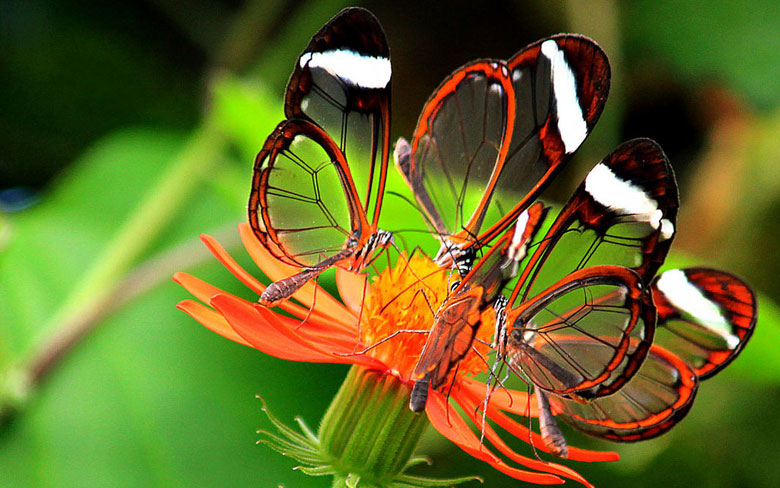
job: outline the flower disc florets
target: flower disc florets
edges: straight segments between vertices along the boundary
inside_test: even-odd
[[[435,320],[435,315],[448,298],[451,286],[457,275],[454,271],[441,268],[425,255],[415,255],[409,258],[402,254],[395,266],[388,267],[375,277],[370,285],[364,305],[360,324],[361,342],[371,348],[367,354],[392,367],[394,374],[404,381],[408,381],[427,338],[425,332],[431,328]],[[485,358],[490,349],[483,343],[489,341],[494,322],[493,313],[485,313],[478,334],[478,340],[474,342],[474,347],[483,357],[473,351],[460,363],[459,374],[476,374],[486,369]],[[411,331],[399,333],[385,342],[377,344],[398,331]]]

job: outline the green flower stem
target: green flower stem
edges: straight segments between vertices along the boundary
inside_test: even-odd
[[[94,304],[106,303],[116,292],[116,286],[128,271],[150,247],[181,210],[201,180],[198,176],[206,174],[224,151],[228,139],[212,117],[207,116],[203,123],[189,138],[172,163],[116,233],[104,250],[51,319],[42,330],[42,337],[47,338],[33,350],[27,366],[29,387],[34,387],[69,348],[88,332],[88,325],[93,314],[99,313]]]
[[[332,488],[400,488],[447,487],[479,479],[472,476],[448,479],[437,479],[404,474],[407,469],[428,460],[421,458],[412,458],[413,453],[428,423],[426,415],[412,413],[408,407],[409,388],[396,378],[379,371],[353,366],[324,416],[317,435],[313,434],[301,419],[297,419],[303,434],[299,433],[281,423],[264,407],[266,414],[276,429],[276,433],[260,431],[264,437],[260,442],[300,462],[299,471],[311,476],[333,476]]]
[[[408,407],[409,391],[397,378],[353,366],[322,420],[319,433],[322,449],[336,460],[336,468],[344,477],[344,484],[339,484],[340,476],[332,486],[350,486],[350,478],[359,478],[372,485],[383,486],[401,473],[410,459],[428,422],[425,416],[412,413]]]

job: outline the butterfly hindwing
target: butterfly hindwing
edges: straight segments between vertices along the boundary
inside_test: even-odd
[[[757,300],[751,288],[740,279],[726,272],[707,268],[688,268],[663,272],[652,282],[652,293],[658,313],[658,333],[656,341],[685,360],[702,380],[708,378],[720,371],[738,356],[753,333],[757,316]]]
[[[356,195],[347,163],[342,152],[320,127],[303,119],[292,119],[281,123],[269,137],[256,160],[249,208],[250,224],[259,238],[280,260],[297,267],[312,267],[324,260],[341,252],[345,243],[356,230],[359,234],[368,226]]]
[[[508,361],[537,387],[554,394],[579,399],[595,398],[611,394],[618,390],[636,373],[652,343],[655,326],[655,310],[636,273],[626,267],[601,265],[576,271],[546,290],[508,311],[506,318],[506,344],[502,346]]]
[[[697,376],[689,366],[678,357],[660,346],[653,345],[638,373],[625,385],[614,394],[585,403],[577,402],[553,395],[549,396],[551,407],[556,416],[579,430],[591,435],[615,441],[628,442],[653,438],[669,430],[685,416],[692,406],[698,386]]]

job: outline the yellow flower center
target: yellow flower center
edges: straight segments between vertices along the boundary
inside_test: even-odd
[[[450,284],[458,277],[451,270],[440,267],[426,256],[415,255],[410,258],[403,254],[394,266],[389,266],[373,279],[363,310],[361,321],[361,339],[368,348],[399,331],[410,331],[399,333],[390,339],[370,349],[367,353],[392,368],[400,379],[408,382],[427,338],[428,333],[411,331],[429,331],[435,321],[435,313],[441,309],[450,293]],[[473,351],[460,362],[459,374],[476,374],[486,370],[486,363]],[[492,307],[487,307],[481,316],[482,322],[476,337],[490,343],[494,326],[494,317]],[[491,349],[477,339],[472,346],[485,358]]]

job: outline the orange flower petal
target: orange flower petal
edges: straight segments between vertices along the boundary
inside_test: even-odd
[[[317,340],[312,340],[303,336],[293,328],[286,326],[281,316],[264,307],[257,305],[257,311],[271,325],[283,334],[295,341],[301,343],[314,350],[330,356],[338,363],[357,364],[372,369],[377,369],[381,371],[385,371],[389,369],[380,361],[372,357],[364,355],[354,355],[350,354],[360,345],[355,345],[354,338],[350,337],[346,344],[342,341],[334,340],[333,336],[329,335],[321,337]]]
[[[177,304],[177,308],[185,312],[210,330],[226,338],[243,345],[253,347],[233,330],[223,316],[212,309],[200,303],[190,300],[183,300]]]
[[[294,341],[279,332],[268,324],[266,320],[250,305],[245,304],[234,297],[227,295],[217,295],[211,300],[211,304],[224,316],[231,327],[253,347],[267,354],[283,359],[307,362],[332,362],[332,357],[313,350],[302,344]]]
[[[531,397],[528,393],[515,390],[501,388],[495,391],[490,398],[490,404],[499,409],[519,415],[525,416],[538,417],[538,407],[535,401],[530,401]],[[468,377],[461,377],[458,381],[459,386],[467,390],[469,394],[477,398],[484,397],[486,393],[486,387],[485,383]]]
[[[225,293],[224,291],[189,274],[184,272],[178,272],[173,275],[173,280],[184,288],[199,300],[204,303],[209,303],[210,299],[215,295]]]
[[[506,430],[516,437],[523,439],[531,439],[536,448],[549,453],[540,435],[536,433],[529,434],[529,429],[498,410],[500,410],[527,417],[529,413],[526,399],[534,398],[526,393],[513,390],[498,390],[491,396],[488,408],[488,416]],[[568,459],[590,462],[613,461],[620,459],[616,452],[604,451],[593,451],[569,446],[569,452]],[[471,378],[461,377],[458,382],[463,391],[463,395],[468,395],[473,402],[482,403],[485,393],[485,385]],[[536,401],[530,401],[530,415],[538,418],[538,409]]]
[[[326,324],[322,325],[307,321],[303,321],[289,317],[275,314],[274,318],[287,328],[317,344],[330,344],[341,349],[334,352],[351,351],[354,349],[364,349],[363,343],[356,343],[356,338],[354,334],[350,334],[338,329],[336,329]],[[261,313],[265,313],[266,308],[258,304],[253,304]]]
[[[200,238],[212,254],[217,258],[220,263],[246,286],[259,295],[265,290],[265,286],[242,268],[213,237],[206,234],[201,234]]]
[[[340,296],[344,303],[351,311],[355,316],[359,316],[368,293],[368,278],[366,274],[360,273],[354,273],[338,268],[336,272],[336,281]]]
[[[265,290],[266,286],[257,280],[250,274],[240,266],[214,238],[203,233],[200,237],[202,241],[210,251],[222,265],[244,284],[259,295]],[[342,323],[342,314],[334,318],[323,316],[322,313],[316,310],[311,311],[308,309],[295,304],[287,300],[280,305],[280,308],[302,319],[326,321],[332,328],[335,321],[340,325],[345,325],[352,330],[355,326],[349,327],[348,323]],[[208,299],[203,302],[208,304]]]
[[[485,422],[484,429],[484,433],[487,439],[502,453],[514,461],[528,468],[562,476],[579,482],[591,488],[594,487],[588,481],[575,471],[569,468],[559,464],[532,459],[521,455],[516,452],[506,444],[489,424]],[[476,399],[470,398],[466,395],[452,395],[455,400],[469,416],[478,428],[482,429],[482,412],[478,409],[480,401],[475,401]],[[525,440],[530,440],[527,429]],[[537,448],[544,447],[536,443],[534,444]]]
[[[525,439],[529,439],[529,431],[527,427],[516,422],[512,419],[490,405],[488,406],[488,416],[501,427],[511,434],[519,438]],[[569,446],[568,453],[568,459],[579,461],[593,462],[610,461],[615,461],[619,459],[619,455],[615,452],[603,451],[592,451]],[[531,437],[532,441],[538,450],[548,451],[543,440],[539,434],[532,432]]]
[[[300,271],[296,268],[285,264],[280,261],[269,252],[255,236],[248,223],[241,223],[238,228],[243,243],[247,251],[266,276],[275,282],[286,278]],[[312,282],[308,282],[291,296],[310,309],[314,304],[317,310],[337,320],[342,321],[345,314],[352,315],[351,311],[342,304],[320,288],[315,286]],[[315,298],[315,288],[317,288]]]
[[[347,357],[337,356],[309,341],[285,326],[272,311],[261,307],[256,309],[250,304],[230,295],[216,295],[210,302],[226,319],[234,330],[255,348],[270,355],[284,359],[306,362],[319,362],[357,364],[376,369],[386,369],[380,362],[364,356],[351,356]]]
[[[590,462],[618,461],[620,458],[618,453],[610,451],[595,451],[569,446],[568,449],[568,458],[575,461]]]
[[[488,463],[496,469],[516,479],[537,484],[563,484],[563,480],[557,476],[551,474],[527,471],[511,467],[492,453],[483,445],[457,412],[450,408],[448,417],[448,402],[442,394],[431,390],[426,405],[426,414],[436,430],[472,456]]]

